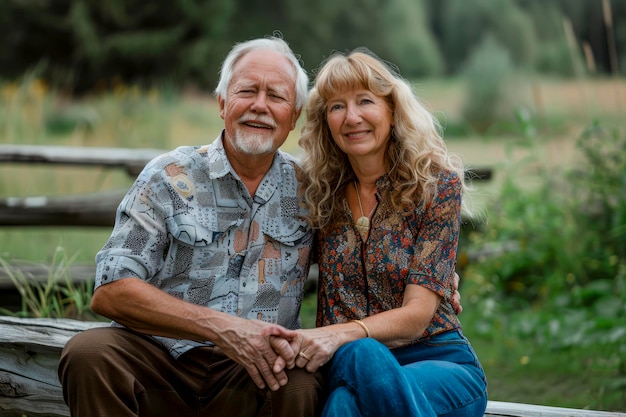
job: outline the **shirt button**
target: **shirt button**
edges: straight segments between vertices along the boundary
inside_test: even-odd
[[[246,287],[246,282],[243,282],[242,286],[243,284],[243,287]]]

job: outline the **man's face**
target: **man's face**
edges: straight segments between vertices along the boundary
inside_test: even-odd
[[[225,139],[238,151],[248,155],[260,155],[274,152],[284,143],[290,131],[294,129],[300,112],[296,112],[295,70],[287,59],[281,54],[270,51],[253,51],[240,58],[233,68],[233,75],[225,97],[218,97],[220,108],[220,116],[225,122]]]

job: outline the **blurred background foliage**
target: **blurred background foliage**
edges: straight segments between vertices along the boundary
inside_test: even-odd
[[[483,216],[467,220],[462,229],[458,261],[464,308],[461,320],[485,367],[490,384],[490,399],[580,408],[626,411],[626,80],[626,0],[278,0],[271,2],[232,0],[106,0],[2,0],[0,10],[0,143],[56,145],[170,148],[185,144],[206,144],[223,128],[212,93],[220,64],[233,43],[281,31],[313,78],[318,64],[333,51],[366,46],[398,67],[442,123],[449,148],[463,157],[469,167],[489,167],[494,171],[491,182],[474,182],[476,203]],[[69,263],[91,264],[111,231],[103,228],[9,227],[0,229],[0,266],[22,292],[20,315],[89,317],[90,286],[72,285]],[[4,164],[0,168],[1,196],[60,195],[129,187],[133,179],[115,169]],[[28,278],[15,268],[15,260],[56,265],[47,284],[29,287]],[[312,292],[305,299],[302,315],[305,326],[314,326],[315,298]],[[297,156],[297,128],[282,149]]]
[[[304,67],[311,72],[332,50],[345,50],[364,45],[400,67],[406,78],[456,75],[487,48],[497,48],[508,56],[513,67],[546,74],[571,75],[582,68],[579,63],[587,59],[592,72],[610,74],[626,60],[626,2],[593,0],[474,0],[470,2],[458,0],[320,0],[315,2],[300,0],[275,0],[270,4],[254,0],[110,0],[106,2],[95,0],[6,0],[0,3],[0,76],[12,79],[35,67],[54,86],[76,93],[102,89],[118,83],[146,85],[193,84],[210,89],[214,87],[220,62],[234,42],[280,31],[295,51],[301,55]],[[614,61],[614,57],[621,57],[622,62]]]

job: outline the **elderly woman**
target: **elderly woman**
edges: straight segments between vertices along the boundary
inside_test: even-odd
[[[334,54],[320,68],[308,101],[306,119],[299,144],[305,150],[303,199],[309,211],[309,219],[317,233],[317,261],[319,268],[317,328],[301,330],[297,365],[313,372],[326,363],[330,393],[323,416],[483,416],[487,401],[485,374],[473,349],[464,335],[451,303],[460,225],[461,197],[465,188],[462,162],[448,152],[434,118],[420,103],[409,84],[370,51],[362,49],[348,54]]]

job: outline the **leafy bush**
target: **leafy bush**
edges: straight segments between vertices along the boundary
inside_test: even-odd
[[[407,78],[440,76],[443,72],[444,62],[436,39],[428,25],[428,14],[422,1],[410,0],[398,0],[386,8],[386,22],[393,22],[387,24],[386,37],[387,46],[382,49],[387,51],[391,59],[401,70],[403,76]]]
[[[582,226],[579,235],[584,245],[581,249],[585,256],[585,283],[615,276],[620,266],[626,263],[626,134],[616,129],[608,129],[594,122],[583,134],[577,143],[584,155],[587,163],[580,169],[571,173],[570,178],[573,185],[571,191],[574,198],[574,204],[579,208],[576,213],[576,222]]]
[[[576,170],[563,176],[551,172],[537,160],[526,162],[525,166],[532,162],[541,180],[538,185],[532,186],[515,182],[518,167],[509,167],[499,198],[493,204],[488,226],[470,235],[469,244],[475,248],[484,248],[487,244],[502,249],[469,265],[465,277],[468,282],[464,292],[483,314],[476,327],[486,333],[495,328],[506,328],[508,332],[557,349],[596,344],[618,346],[609,356],[622,376],[626,375],[626,302],[626,191],[626,137],[624,133],[594,124],[582,134],[577,144],[585,160]],[[532,147],[533,137],[528,137],[526,144]],[[533,131],[526,126],[524,131]]]
[[[576,70],[582,66],[582,57],[576,55],[572,58],[572,52],[564,39],[559,41],[547,42],[539,47],[536,60],[536,70],[542,73],[551,74],[565,77],[569,77],[578,75]]]

